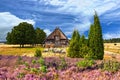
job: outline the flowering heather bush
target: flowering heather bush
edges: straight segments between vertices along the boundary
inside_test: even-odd
[[[43,58],[44,62],[45,62],[44,65],[42,65],[38,62],[39,60],[39,58],[32,58],[23,56],[21,61],[24,61],[24,63],[27,63],[27,67],[26,64],[18,64],[16,65],[18,57],[12,56],[2,56],[0,63],[2,63],[4,63],[10,61],[9,64],[10,62],[12,63],[8,65],[6,64],[2,65],[2,64],[0,66],[0,80],[120,80],[120,71],[119,69],[115,72],[114,73],[106,70],[104,71],[99,68],[99,69],[93,66],[98,65],[100,65],[102,61],[96,61],[95,65],[94,63],[92,67],[93,68],[86,68],[84,71],[82,68],[78,68],[76,64],[78,64],[76,63],[82,60],[78,58],[68,58],[50,57]],[[59,69],[54,66],[60,67],[58,66],[60,66],[63,61],[63,66],[65,63],[65,67],[67,67],[63,69]],[[53,64],[53,63],[57,64],[55,66],[51,65],[49,65],[49,63]],[[42,66],[45,66],[42,68],[44,68],[42,72],[41,69]],[[44,71],[44,70],[46,70],[45,74]]]

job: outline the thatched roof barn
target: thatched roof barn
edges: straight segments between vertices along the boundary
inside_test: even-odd
[[[45,47],[63,47],[68,45],[69,41],[65,34],[57,27],[46,39],[45,42]]]

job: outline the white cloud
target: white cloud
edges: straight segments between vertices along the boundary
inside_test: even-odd
[[[65,35],[70,36],[71,35],[73,31],[69,31],[71,32],[65,32]]]
[[[61,6],[56,10],[59,11],[73,14],[77,14],[78,15],[80,13],[84,15],[91,15],[89,16],[93,15],[95,9],[99,14],[100,15],[104,13],[109,10],[113,10],[120,7],[118,7],[120,3],[120,1],[118,0],[114,1],[116,0],[43,0],[41,1],[45,1],[43,2],[54,6]]]
[[[66,3],[65,2],[64,0],[59,1],[61,0],[43,0],[49,3],[46,4],[51,4],[55,6],[61,6]]]
[[[107,12],[112,11],[120,7],[120,5],[119,7],[120,1],[118,0],[114,1],[116,0],[44,0],[44,2],[53,6],[59,6],[56,10],[56,12],[66,13],[68,14],[77,15],[77,17],[81,23],[77,24],[79,23],[74,23],[74,27],[73,28],[69,27],[71,28],[71,32],[74,28],[78,29],[81,33],[83,33],[88,30],[89,30],[89,29],[91,22],[90,22],[91,20],[89,19],[93,18],[94,10],[96,10],[99,16]],[[111,15],[108,17],[106,18],[108,19],[112,17],[112,18],[117,16],[118,18],[119,13],[112,14],[111,12],[112,16]],[[111,24],[110,22],[108,25]],[[68,32],[67,33],[69,36]]]
[[[6,35],[13,27],[17,25],[21,22],[26,22],[30,23],[34,25],[36,23],[32,20],[28,19],[24,20],[17,17],[9,12],[4,12],[0,13],[0,40],[5,40],[6,36]]]
[[[91,23],[89,20],[90,19],[85,19],[81,22],[83,23],[75,24],[75,29],[78,29],[78,32],[79,30],[82,35],[85,31],[88,31]]]
[[[48,29],[44,29],[44,31],[47,35],[47,36],[52,32]]]
[[[117,33],[107,33],[103,34],[103,38],[106,39],[119,38],[120,38],[120,32],[115,32]]]
[[[107,24],[108,26],[112,24],[114,22],[108,22]]]

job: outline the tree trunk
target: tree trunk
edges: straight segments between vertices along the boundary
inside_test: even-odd
[[[20,47],[21,49],[21,45],[20,43]]]
[[[22,48],[24,48],[24,44],[22,44]]]

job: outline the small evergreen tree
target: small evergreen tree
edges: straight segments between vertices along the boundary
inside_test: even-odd
[[[87,43],[84,35],[83,34],[81,38],[80,39],[80,44],[81,42],[80,46],[81,44],[80,53],[81,57],[83,58],[87,55],[89,51],[89,46],[88,48]]]
[[[34,56],[37,57],[42,57],[42,53],[40,49],[36,49]]]
[[[94,53],[96,52],[94,52],[95,48],[94,44],[95,38],[95,33],[94,24],[91,24],[89,33],[88,38],[88,42],[89,50],[90,48],[88,55],[87,53],[86,57],[93,58],[95,59],[96,58]]]
[[[89,34],[88,43],[90,49],[89,54],[95,59],[103,59],[104,53],[104,48],[103,43],[102,32],[100,23],[99,18],[96,12],[95,11],[94,19],[94,23],[95,24],[91,25]]]
[[[72,35],[72,36],[68,50],[68,55],[66,55],[73,58],[80,57],[80,35],[78,31],[76,30],[75,29]]]

